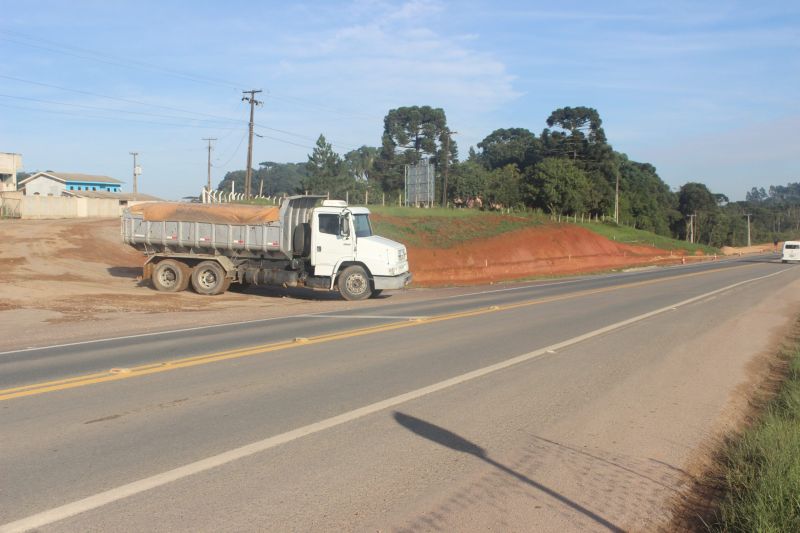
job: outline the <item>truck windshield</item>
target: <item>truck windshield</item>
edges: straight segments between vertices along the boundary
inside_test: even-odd
[[[371,228],[369,220],[369,216],[366,214],[356,214],[354,217],[355,231],[357,237],[368,237],[373,234]]]

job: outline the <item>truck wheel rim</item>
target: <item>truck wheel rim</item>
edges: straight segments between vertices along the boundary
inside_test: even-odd
[[[176,284],[177,280],[177,273],[173,269],[169,268],[164,268],[159,275],[159,280],[161,284],[165,287],[171,288]]]
[[[356,295],[364,293],[367,287],[366,280],[362,275],[358,274],[354,274],[347,278],[345,284],[348,291],[352,294],[356,294]]]
[[[209,270],[204,270],[199,277],[200,284],[206,289],[211,289],[215,287],[217,283],[217,278],[213,271]]]

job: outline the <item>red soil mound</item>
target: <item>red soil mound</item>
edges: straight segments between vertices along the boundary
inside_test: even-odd
[[[431,286],[455,284],[473,284],[515,279],[533,276],[567,274],[596,271],[626,266],[643,265],[669,260],[670,253],[653,247],[625,245],[611,241],[580,227],[564,225],[553,225],[524,229],[445,249],[421,247],[408,247],[410,268],[414,276],[414,284],[418,286]]]

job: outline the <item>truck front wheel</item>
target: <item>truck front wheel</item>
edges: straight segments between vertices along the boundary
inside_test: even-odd
[[[343,298],[350,301],[357,300],[362,300],[368,298],[372,293],[368,276],[365,270],[361,266],[353,265],[344,269],[339,276],[338,281],[338,289]]]
[[[223,293],[230,286],[230,282],[226,277],[225,271],[220,264],[215,261],[204,261],[195,266],[192,271],[191,278],[192,286],[197,293],[205,295],[215,295]]]
[[[165,292],[179,292],[185,290],[188,286],[190,278],[190,271],[188,266],[178,261],[171,259],[166,259],[161,261],[153,268],[151,278],[153,285],[157,290]]]

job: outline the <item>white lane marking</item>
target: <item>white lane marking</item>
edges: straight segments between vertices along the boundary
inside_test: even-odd
[[[10,355],[32,351],[53,349],[130,339],[202,330],[206,329],[219,328],[281,320],[300,318],[339,318],[335,316],[322,313],[314,314],[312,313],[286,316],[216,324],[171,330],[97,339],[52,345],[27,347],[20,349],[0,352],[0,356]],[[569,284],[603,278],[587,276],[558,282],[542,283],[532,282],[526,285],[461,294],[442,297],[426,301],[429,302],[506,292]],[[646,273],[641,273],[608,274],[604,279],[634,276]],[[681,268],[686,269],[701,266],[697,265],[682,265],[662,267],[666,269]],[[417,317],[397,317],[401,319],[413,319]],[[733,258],[726,261],[734,261]],[[726,260],[718,260],[722,262]]]
[[[115,341],[122,340],[202,330],[206,329],[227,327],[264,322],[302,318],[339,318],[344,319],[348,318],[369,319],[394,319],[409,320],[419,318],[418,316],[396,316],[366,315],[362,316],[356,315],[336,315],[320,313],[318,314],[303,314],[279,317],[275,317],[228,323],[217,324],[165,331],[130,335],[117,337],[74,342],[55,345],[36,347],[31,347],[3,352],[0,352],[0,356],[4,356],[38,350],[45,350]]]
[[[746,284],[772,277],[790,270],[785,269],[777,272],[743,281],[652,311],[610,325],[555,344],[424,387],[402,394],[237,448],[146,478],[136,481],[0,526],[0,533],[18,533],[41,527],[167,484],[250,456],[313,434],[338,426],[381,411],[534,359],[616,330],[737,287]]]
[[[22,349],[0,352],[0,356],[8,355],[37,350],[46,350],[59,348],[76,346],[130,339],[195,331],[214,328],[221,328],[240,325],[298,318],[313,318],[315,315],[307,314],[296,315],[280,317],[275,317],[228,323],[224,323],[171,330],[158,332],[154,332],[91,340],[36,347],[29,347]]]

